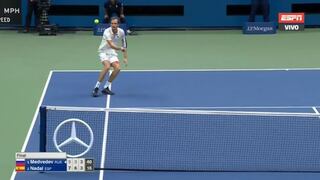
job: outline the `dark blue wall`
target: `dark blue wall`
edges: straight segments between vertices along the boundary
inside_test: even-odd
[[[125,0],[125,5],[184,5],[184,16],[127,16],[128,25],[138,27],[212,27],[225,27],[242,26],[243,24],[248,18],[247,16],[227,16],[226,11],[227,5],[250,4],[251,0]],[[52,4],[59,5],[100,5],[99,17],[95,16],[51,16],[50,18],[51,22],[58,24],[59,26],[72,27],[89,27],[93,26],[93,20],[96,18],[102,19],[104,14],[103,6],[104,0],[52,0]],[[271,19],[277,22],[277,12],[291,12],[291,3],[319,3],[320,0],[270,0],[271,4]],[[320,25],[320,14],[315,15],[306,15],[306,25]],[[26,10],[26,0],[23,0],[22,6],[24,17]]]

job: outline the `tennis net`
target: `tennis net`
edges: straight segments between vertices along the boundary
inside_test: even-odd
[[[180,171],[288,171],[294,172],[307,171],[320,171],[320,120],[318,114],[310,113],[251,112],[227,111],[174,110],[121,108],[117,109],[68,107],[48,107],[41,107],[40,130],[40,150],[49,152],[64,151],[71,157],[87,157],[94,158],[98,169],[131,170]]]

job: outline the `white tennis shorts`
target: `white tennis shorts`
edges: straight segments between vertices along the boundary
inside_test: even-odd
[[[109,61],[111,65],[114,61],[115,62],[118,61],[119,63],[119,60],[117,56],[117,55],[112,54],[100,53],[99,54],[100,60],[101,62],[105,61]]]

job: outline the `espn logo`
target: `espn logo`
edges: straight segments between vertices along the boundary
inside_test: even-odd
[[[278,20],[279,23],[284,24],[304,24],[305,22],[305,17],[304,13],[279,13]]]
[[[305,14],[303,13],[279,13],[278,19],[279,25],[279,29],[282,31],[302,31],[304,30],[305,18]]]

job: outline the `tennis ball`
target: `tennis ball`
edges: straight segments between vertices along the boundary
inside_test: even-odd
[[[94,21],[95,24],[98,24],[99,22],[98,18],[97,20],[96,18]]]

